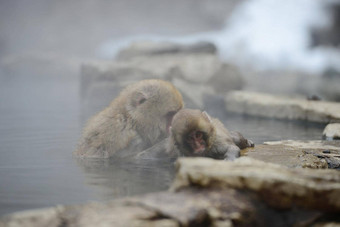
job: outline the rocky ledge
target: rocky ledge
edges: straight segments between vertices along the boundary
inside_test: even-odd
[[[318,169],[319,168],[325,168],[340,169],[340,141],[326,141],[318,140],[306,141],[286,140],[284,141],[278,141],[266,142],[260,145],[242,150],[242,155],[250,157],[259,160],[263,161],[282,165],[291,168],[295,168],[297,167]]]
[[[323,170],[290,168],[275,164],[267,163],[247,157],[243,157],[233,162],[221,161],[204,158],[185,158],[177,160],[177,174],[170,190],[165,192],[154,193],[142,196],[118,200],[105,203],[94,203],[72,206],[59,206],[51,208],[17,213],[0,218],[0,226],[99,226],[293,226],[308,226],[312,225],[325,226],[329,224],[339,224],[340,200],[340,172],[335,170]]]
[[[225,98],[225,103],[227,111],[255,116],[265,117],[278,119],[301,120],[324,123],[335,122],[340,122],[340,103],[321,101],[314,101],[305,99],[273,95],[264,93],[244,91],[235,91],[227,94]]]
[[[239,69],[234,65],[223,62],[215,52],[216,50],[212,43],[198,43],[190,45],[182,45],[171,43],[156,42],[140,43],[132,43],[132,44],[119,52],[117,58],[113,61],[89,61],[83,64],[81,71],[81,91],[83,103],[90,106],[95,105],[95,109],[97,110],[107,105],[119,93],[122,88],[131,83],[141,80],[154,78],[167,80],[171,82],[179,89],[183,96],[187,107],[197,108],[202,106],[203,108],[205,97],[220,94],[224,94],[228,91],[241,89],[244,85],[244,80]]]

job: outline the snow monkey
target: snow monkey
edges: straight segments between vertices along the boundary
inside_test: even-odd
[[[131,152],[135,153],[141,151],[150,147],[168,136],[173,116],[183,107],[183,101],[180,93],[171,83],[161,80],[144,80],[128,86],[121,92],[117,98],[112,101],[110,105],[90,119],[85,127],[79,144],[75,154],[79,156],[104,158],[115,157],[125,157],[129,156]]]
[[[188,156],[201,156],[219,159],[233,160],[240,156],[240,149],[254,146],[254,143],[250,140],[245,139],[239,132],[229,132],[219,120],[211,117],[205,112],[199,110],[187,109],[181,109],[174,117],[172,122],[171,131],[166,150],[167,154],[172,154],[177,153],[177,155]]]

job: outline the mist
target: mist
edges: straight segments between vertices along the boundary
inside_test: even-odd
[[[78,162],[72,159],[72,153],[76,148],[82,129],[88,118],[86,107],[92,115],[108,105],[130,78],[138,74],[133,80],[142,79],[138,73],[149,72],[144,65],[136,70],[128,63],[118,64],[117,53],[134,42],[144,40],[158,42],[168,41],[187,45],[202,41],[206,41],[216,46],[217,54],[207,53],[201,62],[188,62],[195,66],[206,65],[211,68],[207,59],[216,65],[228,64],[240,71],[243,89],[273,93],[277,92],[307,95],[330,92],[336,96],[332,100],[340,99],[338,78],[340,67],[339,35],[338,1],[306,0],[277,2],[268,0],[176,0],[172,1],[160,0],[85,0],[81,1],[25,0],[1,0],[0,5],[0,201],[0,215],[22,210],[65,204],[83,203],[89,201],[101,201],[168,189],[175,172],[172,164],[142,162],[138,163],[86,162]],[[219,119],[231,129],[239,130],[256,143],[272,140],[293,139],[318,139],[325,125],[296,123],[228,115],[219,101],[209,103],[208,112]],[[117,77],[108,82],[99,80],[88,82],[86,97],[82,96],[84,88],[84,66],[93,64],[100,75],[103,65],[117,69]],[[189,93],[210,91],[203,81],[199,89],[184,89]],[[322,84],[329,71],[333,80],[328,84]],[[189,85],[196,85],[195,74],[190,76],[195,81],[189,81]],[[150,71],[166,70],[157,65]],[[199,68],[189,71],[204,74]],[[165,76],[155,73],[146,76]],[[151,66],[154,59],[146,59]]]

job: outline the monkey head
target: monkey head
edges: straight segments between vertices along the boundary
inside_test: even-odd
[[[199,110],[187,109],[182,109],[174,116],[171,127],[171,136],[174,143],[184,156],[206,156],[212,145],[216,136],[216,131],[208,114]]]
[[[145,80],[138,83],[128,86],[123,93],[122,97],[126,97],[127,99],[125,108],[128,116],[132,120],[136,130],[143,139],[151,144],[154,144],[160,140],[165,138],[169,133],[171,123],[173,117],[179,110],[183,108],[183,100],[180,93],[171,83],[161,80]]]

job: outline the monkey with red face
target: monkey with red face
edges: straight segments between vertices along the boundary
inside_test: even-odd
[[[219,159],[233,160],[240,156],[240,149],[254,146],[254,143],[250,140],[245,139],[239,132],[229,132],[219,120],[211,117],[205,112],[199,110],[187,109],[181,109],[174,117],[172,122],[170,138],[168,140],[167,148],[167,153],[171,155],[179,155],[193,157],[201,156],[204,157],[209,157]]]
[[[170,83],[162,80],[144,80],[131,85],[125,88],[115,100],[106,108],[91,118],[83,130],[83,134],[75,154],[82,157],[110,158],[111,157],[127,157],[135,154],[152,146],[168,136],[170,125],[173,117],[183,106],[183,102],[182,97],[178,90]]]

